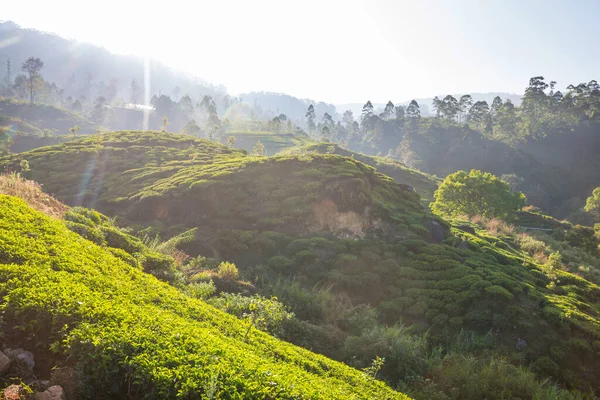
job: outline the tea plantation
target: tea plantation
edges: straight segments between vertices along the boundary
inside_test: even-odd
[[[593,230],[575,227],[532,212],[521,212],[517,218],[525,225],[553,229],[544,237],[513,232],[511,227],[493,228],[491,221],[446,221],[425,209],[417,192],[432,193],[436,180],[385,159],[371,158],[333,148],[309,148],[274,157],[259,157],[218,144],[182,135],[153,132],[117,132],[86,137],[66,143],[0,158],[0,168],[17,172],[25,159],[32,170],[21,172],[70,205],[91,207],[113,217],[141,236],[158,234],[166,238],[194,228],[195,236],[179,248],[190,256],[179,269],[188,283],[209,282],[221,260],[236,263],[245,282],[244,290],[231,286],[227,291],[253,290],[264,296],[277,296],[297,317],[284,323],[278,337],[360,368],[374,368],[381,356],[377,377],[419,399],[591,398],[600,392],[600,269]],[[133,373],[132,384],[144,393],[159,393],[170,382],[186,379],[194,364],[185,357],[181,364],[162,359],[164,349],[147,351],[154,330],[168,336],[177,353],[199,345],[196,340],[170,337],[202,308],[200,324],[211,309],[152,279],[144,277],[144,290],[124,308],[136,311],[126,317],[117,309],[101,307],[111,325],[97,327],[77,313],[77,327],[70,321],[49,322],[59,330],[67,323],[73,331],[52,340],[61,349],[104,359],[93,349],[109,347],[111,356],[127,362],[114,376]],[[334,398],[342,394],[295,386],[288,391],[255,398],[280,398],[303,394],[308,398]],[[107,386],[114,377],[101,368],[102,363],[82,357],[79,365]],[[233,356],[219,355],[218,376],[254,376],[245,369],[237,375],[222,370]],[[133,329],[122,328],[144,318],[141,302],[165,323],[151,323],[150,315]],[[234,319],[223,319],[218,329],[243,331],[243,325],[233,325]],[[191,386],[210,380],[207,372],[195,371],[201,376]],[[253,334],[249,340],[266,344],[267,336]],[[5,262],[16,263],[25,256],[17,252]],[[291,356],[267,353],[275,360],[292,360]],[[38,236],[17,235],[15,240],[32,241]],[[60,257],[46,262],[60,267],[56,276],[61,276]],[[84,305],[74,305],[72,299],[65,307],[88,310]],[[146,276],[129,265],[130,276]],[[306,372],[325,372],[313,363]],[[222,340],[239,339],[236,333],[227,333]],[[563,261],[549,255],[561,250]],[[108,343],[87,338],[105,336]],[[152,371],[151,379],[138,371]],[[125,337],[136,345],[117,341]],[[48,300],[49,307],[64,306]],[[144,340],[130,336],[139,331]],[[150,273],[156,268],[140,265]],[[286,386],[273,378],[277,388]],[[176,298],[186,306],[173,305]],[[186,371],[170,375],[169,370]]]
[[[64,223],[31,209],[21,199],[0,195],[0,277],[2,340],[5,346],[19,346],[29,349],[41,359],[47,359],[36,373],[48,377],[53,366],[74,368],[77,394],[83,398],[137,398],[308,399],[403,399],[407,398],[361,372],[253,330],[246,338],[247,324],[181,292],[134,267],[100,246],[70,231]]]

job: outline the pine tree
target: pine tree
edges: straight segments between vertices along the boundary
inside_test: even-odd
[[[307,120],[307,130],[311,133],[315,131],[316,126],[315,122],[316,116],[314,108],[315,107],[311,104],[308,108],[307,112],[305,116]]]
[[[4,84],[8,87],[12,86],[12,63],[10,59],[7,59],[6,66],[6,73],[4,79]]]

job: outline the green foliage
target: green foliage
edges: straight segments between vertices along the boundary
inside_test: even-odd
[[[289,312],[286,306],[280,302],[276,297],[267,298],[257,295],[249,297],[238,294],[222,293],[217,297],[211,298],[208,303],[239,318],[245,319],[250,324],[256,328],[277,336],[279,335],[283,323],[287,320],[293,318],[294,314]]]
[[[461,329],[459,333],[448,343],[444,343],[445,347],[447,347],[448,351],[455,354],[465,354],[479,352],[486,350],[490,350],[494,348],[495,338],[491,330],[482,335],[472,331]]]
[[[488,399],[492,400],[514,399],[583,400],[583,396],[576,394],[572,394],[553,385],[547,381],[541,381],[537,379],[534,373],[523,368],[513,365],[510,361],[503,358],[479,358],[467,355],[449,355],[438,366],[431,371],[431,380],[422,380],[416,383],[411,395],[417,400],[436,399],[444,400],[457,399]]]
[[[26,173],[26,172],[30,171],[30,167],[28,161],[26,160],[21,160],[20,165],[19,163],[20,170],[22,173]]]
[[[324,319],[324,311],[327,295],[325,291],[304,289],[298,282],[294,281],[291,282],[279,280],[272,283],[270,289],[272,293],[291,309],[298,318],[306,321],[315,322]]]
[[[546,250],[546,246],[544,242],[536,239],[529,235],[525,235],[520,238],[519,243],[521,249],[526,252],[530,255],[534,255],[538,253],[544,253]]]
[[[575,225],[570,229],[566,231],[564,240],[568,242],[571,246],[576,247],[583,249],[593,255],[600,254],[598,251],[598,246],[600,243],[600,238],[597,233],[593,228],[579,225]]]
[[[385,365],[379,365],[377,372],[381,372],[381,376],[392,377],[397,380],[406,381],[422,375],[426,369],[426,345],[424,339],[413,335],[409,334],[405,328],[398,326],[387,327],[376,325],[356,336],[350,336],[345,340],[344,349],[348,361],[353,365],[363,368],[373,367],[372,360],[382,357],[385,361]]]
[[[551,254],[548,258],[548,261],[544,265],[543,269],[545,273],[551,281],[555,281],[557,278],[558,272],[562,267],[562,257],[559,251]]]
[[[206,300],[216,292],[216,288],[212,280],[206,282],[202,282],[192,283],[186,286],[186,289],[189,295],[196,298]]]
[[[585,211],[594,215],[595,217],[600,218],[600,187],[595,189],[594,190],[591,196],[587,198],[585,206]]]
[[[112,220],[96,211],[80,207],[74,207],[67,212],[64,217],[66,227],[98,245],[107,246],[111,252],[132,265],[137,266],[160,279],[175,285],[181,285],[183,281],[183,276],[177,269],[171,254],[176,245],[186,240],[189,236],[193,236],[194,230],[189,231],[175,237],[166,242],[161,242],[158,237],[152,240],[141,240],[124,232],[114,225]]]
[[[172,255],[179,245],[189,242],[194,240],[197,228],[192,228],[177,235],[163,242],[158,234],[153,238],[149,238],[147,235],[143,240],[144,244],[152,251],[160,253],[166,255]]]
[[[385,362],[385,358],[380,357],[376,356],[372,363],[369,367],[364,368],[363,370],[366,374],[376,380],[378,372],[380,371],[383,366]]]
[[[435,212],[445,216],[456,216],[465,215],[469,216],[480,215],[490,218],[510,219],[525,203],[525,196],[521,193],[511,193],[509,186],[490,173],[474,170],[467,174],[465,171],[459,171],[453,174],[448,175],[435,193],[435,201],[431,206]]]
[[[495,285],[484,288],[486,289],[484,290],[492,296],[496,297],[498,301],[512,300],[514,296],[507,290],[501,286]]]
[[[223,262],[218,265],[217,271],[218,277],[224,280],[234,281],[238,279],[239,275],[239,272],[235,264],[228,262]]]
[[[68,230],[61,221],[49,218],[28,208],[22,200],[0,195],[0,291],[5,298],[1,306],[2,316],[3,340],[24,339],[36,351],[55,349],[53,364],[68,360],[76,369],[78,395],[84,398],[97,396],[98,392],[108,397],[187,398],[205,395],[210,392],[221,398],[336,399],[407,398],[379,382],[370,380],[360,372],[316,354],[280,341],[258,331],[244,338],[247,328],[245,323],[184,294],[176,289],[130,266],[101,247]],[[29,323],[21,324],[25,315]]]
[[[346,311],[342,316],[343,323],[345,326],[345,331],[353,335],[359,335],[371,329],[378,324],[378,320],[379,318],[377,310],[370,306],[362,304]]]
[[[283,271],[292,264],[292,263],[287,257],[279,255],[280,256],[275,256],[270,258],[268,261],[269,266],[270,266],[277,270],[282,271]]]

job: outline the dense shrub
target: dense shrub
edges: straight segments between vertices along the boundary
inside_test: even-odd
[[[394,326],[388,327],[379,325],[375,325],[363,331],[358,336],[350,336],[345,340],[344,349],[346,358],[351,365],[362,368],[368,367],[377,356],[384,358],[385,362],[379,374],[383,379],[392,380],[395,385],[400,381],[408,381],[422,375],[426,369],[426,344],[423,338],[409,334],[406,329],[400,326]]]
[[[461,171],[448,175],[434,194],[436,200],[430,207],[437,213],[448,216],[472,215],[481,215],[485,217],[507,219],[512,218],[515,212],[525,205],[525,196],[521,193],[512,193],[508,184],[489,173],[476,170],[468,172]]]
[[[521,367],[516,366],[507,360],[499,357],[489,359],[466,355],[449,355],[430,372],[432,380],[422,380],[415,383],[411,395],[418,400],[439,399],[460,399],[469,400],[488,399],[493,400],[516,399],[543,399],[554,400],[558,399],[571,400],[582,400],[583,396],[572,394],[555,386],[550,382],[538,380],[533,372]]]
[[[223,262],[218,266],[217,273],[220,279],[232,281],[237,280],[239,276],[239,272],[235,264],[228,262]]]
[[[294,315],[288,311],[287,307],[283,304],[275,297],[269,299],[258,295],[250,296],[243,296],[239,294],[221,293],[220,296],[209,299],[208,303],[239,318],[245,319],[252,326],[270,333],[276,336],[280,334],[280,330],[283,322],[292,318]]]

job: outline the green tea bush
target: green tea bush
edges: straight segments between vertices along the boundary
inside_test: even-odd
[[[294,314],[289,312],[286,306],[273,297],[269,299],[258,295],[250,296],[243,296],[239,294],[221,293],[220,296],[209,299],[208,303],[239,318],[247,320],[249,324],[257,328],[274,335],[278,336],[283,322],[294,317]]]
[[[401,381],[408,381],[423,374],[427,368],[426,361],[426,344],[423,338],[409,334],[406,329],[400,326],[387,327],[379,325],[375,325],[356,336],[349,336],[346,340],[344,346],[346,357],[350,364],[361,368],[365,368],[371,365],[372,360],[379,356],[384,358],[385,362],[379,374],[380,378],[394,380],[394,385]]]
[[[233,281],[237,280],[239,276],[239,272],[235,264],[228,262],[222,262],[217,269],[217,274],[220,278],[224,280]]]
[[[280,256],[275,256],[268,259],[268,265],[278,271],[285,271],[292,263],[287,257],[279,255]]]
[[[191,296],[195,298],[206,300],[216,292],[216,288],[212,280],[206,282],[200,282],[188,284],[185,288],[187,293]]]
[[[321,321],[324,317],[324,304],[326,301],[322,291],[305,289],[297,281],[291,281],[277,280],[271,287],[271,292],[292,310],[299,319],[312,322]]]
[[[523,235],[519,235],[519,244],[521,249],[531,255],[535,255],[537,253],[541,253],[546,251],[546,246],[544,242],[537,240],[530,236],[525,234],[521,234]]]
[[[582,400],[583,396],[576,393],[570,393],[557,387],[547,380],[538,380],[534,373],[524,368],[513,365],[510,361],[500,357],[488,358],[479,358],[468,355],[451,354],[447,356],[439,365],[430,372],[431,380],[421,380],[414,383],[411,394],[415,399],[422,400],[434,398],[475,400],[480,399],[500,400],[509,399],[547,399]]]

